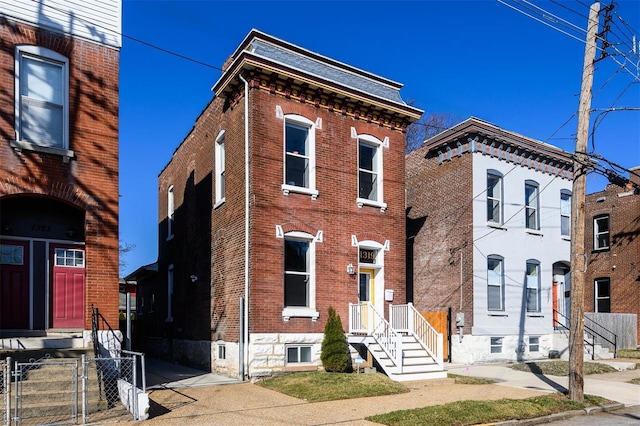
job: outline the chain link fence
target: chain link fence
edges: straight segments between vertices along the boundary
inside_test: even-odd
[[[61,359],[45,358],[28,362],[13,361],[9,358],[1,362],[1,372],[0,389],[2,416],[0,423],[5,425],[82,424],[146,419],[148,408],[148,396],[146,392],[144,380],[144,354],[128,353],[116,358],[99,358]]]

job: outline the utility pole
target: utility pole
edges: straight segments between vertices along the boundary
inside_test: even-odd
[[[585,245],[585,206],[586,176],[589,160],[586,155],[591,103],[594,68],[599,22],[598,16],[600,9],[600,3],[596,2],[591,5],[589,14],[582,80],[579,105],[577,131],[573,168],[572,207],[571,263],[570,304],[569,372],[569,398],[574,401],[583,402],[584,398],[584,297],[585,275],[587,264]]]

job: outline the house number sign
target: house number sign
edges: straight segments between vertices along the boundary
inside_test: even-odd
[[[363,263],[376,264],[377,250],[373,249],[360,249],[359,252],[359,263]]]

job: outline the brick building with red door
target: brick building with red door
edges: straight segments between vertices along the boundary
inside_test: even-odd
[[[86,345],[91,335],[91,306],[97,307],[111,325],[117,328],[118,312],[118,163],[119,53],[121,45],[121,0],[88,1],[74,4],[58,0],[38,1],[16,0],[3,3],[0,10],[0,109],[3,118],[0,122],[0,282],[1,289],[0,332],[4,338],[29,335],[48,335],[54,341],[53,332],[62,332],[67,345],[76,344],[69,338],[84,335]]]

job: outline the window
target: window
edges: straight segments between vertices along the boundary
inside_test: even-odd
[[[167,317],[164,322],[173,322],[172,311],[172,301],[174,282],[174,268],[172,264],[168,266],[167,275]]]
[[[487,258],[487,284],[488,310],[499,311],[504,310],[503,300],[504,302],[504,279],[503,258],[499,256],[491,255]]]
[[[167,195],[168,210],[167,223],[167,239],[173,238],[174,226],[175,205],[174,194],[174,186],[172,185],[168,188]]]
[[[287,346],[286,351],[286,360],[287,364],[311,363],[311,346]]]
[[[8,245],[2,244],[0,247],[0,264],[22,265],[24,261],[24,257],[23,250],[24,252],[24,247],[16,245]]]
[[[487,221],[500,224],[502,223],[502,175],[495,171],[488,171],[487,176]]]
[[[225,133],[223,129],[216,139],[215,144],[215,204],[217,205],[221,204],[225,201],[226,179],[226,160]]]
[[[610,284],[610,278],[599,278],[594,281],[595,289],[594,288],[595,299],[595,312],[600,312],[607,313],[611,312],[610,307],[610,297],[611,293]]]
[[[68,66],[69,62],[67,58],[51,50],[36,46],[18,46],[16,51],[15,66],[16,107],[15,116],[16,142],[19,147],[34,149],[68,150]]]
[[[602,215],[594,218],[594,250],[608,250],[610,247],[610,230],[609,215]]]
[[[540,275],[540,263],[535,260],[528,260],[526,266],[526,294],[527,312],[540,312],[540,288],[541,284]]]
[[[529,352],[538,352],[539,350],[539,336],[530,336],[529,339]]]
[[[217,355],[217,359],[220,360],[225,360],[226,358],[226,348],[225,344],[218,344],[217,347],[218,348]]]
[[[490,352],[493,353],[502,353],[502,351],[503,337],[491,337],[490,340]]]
[[[55,251],[55,266],[80,267],[84,267],[84,250],[56,248]]]
[[[539,230],[539,196],[538,185],[536,182],[527,180],[525,184],[525,225],[527,229],[534,230]]]
[[[571,232],[571,218],[570,220],[571,212],[571,192],[562,189],[561,193],[560,204],[561,226],[561,236],[570,236]]]
[[[318,193],[315,186],[315,126],[313,122],[304,117],[296,115],[285,116],[284,142],[285,148],[284,183],[282,188],[284,193],[295,192],[310,194],[313,198],[317,197]]]
[[[358,135],[358,197],[357,201],[359,206],[368,205],[378,206],[385,210],[387,205],[383,202],[383,157],[382,152],[383,142],[374,137],[367,135]]]
[[[284,248],[284,308],[315,308],[315,293],[314,260],[315,262],[313,236],[305,233],[297,232],[293,232],[285,235]]]

